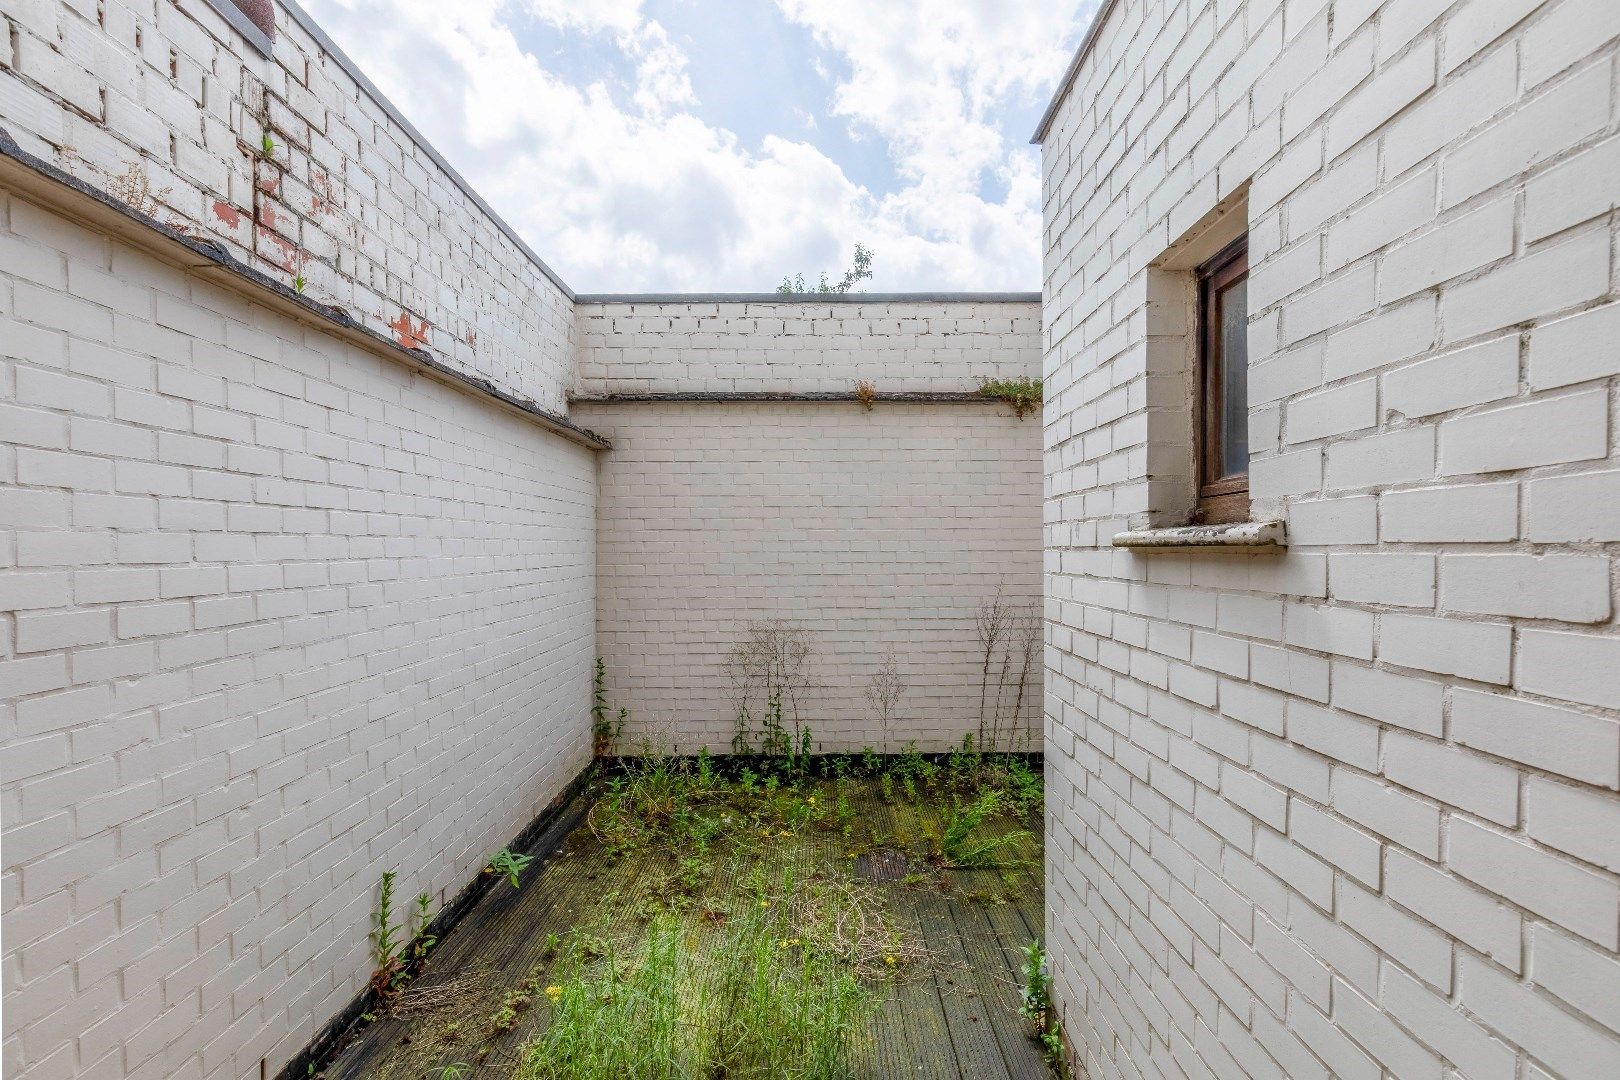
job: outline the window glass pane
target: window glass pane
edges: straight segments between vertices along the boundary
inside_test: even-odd
[[[1234,283],[1219,294],[1219,307],[1221,323],[1222,397],[1221,441],[1222,452],[1221,471],[1224,476],[1246,475],[1248,470],[1247,405],[1247,315],[1246,277]]]

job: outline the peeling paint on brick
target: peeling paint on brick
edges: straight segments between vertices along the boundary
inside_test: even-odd
[[[386,324],[395,332],[395,337],[401,346],[410,349],[425,347],[428,343],[428,324],[424,318],[418,325],[413,325],[412,318],[408,312],[401,311],[396,319]]]

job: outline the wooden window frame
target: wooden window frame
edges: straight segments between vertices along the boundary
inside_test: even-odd
[[[1248,466],[1239,474],[1224,474],[1220,466],[1224,458],[1223,429],[1224,362],[1218,294],[1249,275],[1247,233],[1231,243],[1198,268],[1197,413],[1194,426],[1198,492],[1196,522],[1207,524],[1224,524],[1249,520],[1250,511]]]

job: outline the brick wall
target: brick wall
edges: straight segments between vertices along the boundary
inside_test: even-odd
[[[21,146],[156,218],[221,245],[249,264],[412,348],[427,348],[456,368],[553,411],[562,411],[573,362],[571,295],[291,4],[277,2],[273,55],[260,54],[206,0],[27,0],[0,11],[0,124]]]
[[[574,416],[615,442],[600,464],[597,647],[607,664],[611,705],[632,710],[622,745],[633,751],[645,740],[676,752],[729,751],[739,708],[727,658],[748,636],[750,623],[784,620],[805,630],[812,649],[802,711],[820,750],[900,749],[910,740],[929,750],[950,748],[978,726],[982,657],[973,623],[979,606],[1002,585],[1007,604],[1036,615],[1039,585],[1040,425],[994,404],[879,404],[869,413],[853,402],[623,404],[576,406]],[[864,693],[891,649],[907,688],[885,730]],[[1033,750],[1040,682],[1038,657],[1028,680],[1007,679],[1006,722],[1012,727],[1016,683],[1025,682],[1018,740]]]
[[[275,1072],[364,987],[372,966],[366,936],[380,872],[399,870],[401,895],[453,896],[588,763],[595,484],[594,454],[485,399],[411,373],[396,359],[361,350],[0,191],[0,739],[4,744],[4,1071],[15,1076],[252,1077]]]
[[[973,391],[982,380],[1036,376],[1040,362],[1040,306],[1032,296],[1028,300],[988,299],[974,300],[714,301],[581,302],[577,309],[578,360],[576,394],[591,397],[609,394],[688,392],[851,392],[857,380],[869,380],[879,392]]]
[[[1620,488],[1612,410],[1620,364],[1614,260],[1620,145],[1614,74],[1620,10],[1611,0],[1249,0],[1125,0],[1115,5],[1044,138],[1048,614],[1049,931],[1066,1031],[1090,1076],[1590,1077],[1620,1073],[1620,796],[1620,647],[1612,602]],[[1124,526],[1163,522],[1184,447],[1155,439],[1188,404],[1156,362],[1186,328],[1174,307],[1149,302],[1156,268],[1223,210],[1245,215],[1251,240],[1250,433],[1256,517],[1286,518],[1292,543],[1285,555],[1133,553],[1109,545]]]
[[[598,649],[607,663],[612,704],[632,710],[624,748],[646,741],[682,752],[729,749],[739,709],[728,659],[756,623],[780,620],[806,630],[812,647],[803,717],[823,750],[948,748],[979,727],[982,654],[973,624],[978,608],[1002,587],[1009,606],[1033,612],[1039,587],[1040,426],[993,402],[878,403],[870,413],[854,401],[586,403],[613,394],[851,394],[857,380],[870,381],[878,392],[972,393],[984,379],[1034,376],[1039,365],[1039,303],[1017,296],[924,299],[877,297],[836,301],[681,298],[602,301],[584,297],[578,306],[579,386],[573,417],[615,443],[600,468]],[[878,723],[864,693],[891,649],[908,688],[887,730]],[[1018,725],[1025,732],[1038,720],[1038,663],[1028,682]]]

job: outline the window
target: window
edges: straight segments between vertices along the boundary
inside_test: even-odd
[[[1198,267],[1198,412],[1194,434],[1197,462],[1198,498],[1197,521],[1210,524],[1244,521],[1249,517],[1247,382],[1248,371],[1247,338],[1248,321],[1247,300],[1248,251],[1246,234]]]

